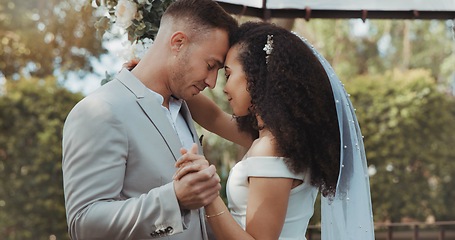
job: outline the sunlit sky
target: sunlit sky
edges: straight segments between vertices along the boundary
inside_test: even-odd
[[[114,73],[121,70],[122,65],[126,60],[121,55],[121,51],[125,48],[123,45],[124,40],[117,40],[105,41],[103,43],[105,47],[108,50],[108,54],[103,55],[98,59],[92,59],[91,62],[94,72],[91,74],[86,75],[82,80],[74,73],[69,75],[67,80],[64,85],[66,87],[72,91],[77,92],[81,92],[85,95],[89,94],[96,89],[101,86],[101,80],[104,78],[106,70],[110,74]]]

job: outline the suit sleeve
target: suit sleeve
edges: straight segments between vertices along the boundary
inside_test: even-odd
[[[62,165],[64,185],[65,200],[70,236],[73,240],[84,239],[151,239],[159,236],[176,234],[183,231],[182,216],[175,194],[172,182],[154,189],[137,197],[127,199],[121,195],[128,155],[128,136],[120,120],[111,112],[111,107],[108,103],[97,100],[84,99],[69,114],[63,130],[63,161]]]

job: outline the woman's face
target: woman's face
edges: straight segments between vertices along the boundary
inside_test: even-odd
[[[224,88],[224,92],[226,95],[235,116],[244,116],[249,114],[248,110],[251,105],[251,98],[250,94],[247,90],[247,80],[241,64],[238,58],[239,49],[239,45],[234,45],[236,46],[231,47],[227,54],[225,65],[226,83]]]

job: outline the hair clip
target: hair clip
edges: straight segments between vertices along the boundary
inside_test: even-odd
[[[263,49],[266,53],[266,64],[268,64],[270,54],[272,53],[273,47],[273,35],[268,35],[267,38],[267,42],[264,47]]]

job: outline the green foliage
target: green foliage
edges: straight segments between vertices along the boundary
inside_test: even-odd
[[[16,79],[20,77],[20,73],[26,73],[38,77],[44,77],[56,74],[65,75],[67,71],[77,71],[80,75],[92,71],[92,67],[89,61],[91,57],[96,57],[105,52],[101,45],[101,41],[96,38],[94,23],[93,9],[85,7],[80,0],[37,0],[33,1],[23,0],[0,0],[0,75],[4,75],[8,79]]]
[[[40,79],[22,79],[15,81],[7,82],[0,97],[0,233],[1,239],[49,239],[49,236],[54,235],[59,239],[67,239],[67,228],[65,216],[61,166],[61,144],[63,123],[69,111],[82,96],[71,92],[57,85],[54,78]]]
[[[380,74],[393,68],[408,69],[422,68],[431,70],[431,75],[438,83],[447,86],[453,78],[453,67],[455,59],[455,46],[452,38],[451,21],[433,20],[368,20],[364,23],[360,23],[356,20],[336,19],[337,20],[317,19],[306,22],[300,18],[296,23],[293,30],[307,38],[326,58],[333,66],[341,79],[349,79],[358,75],[373,74]],[[354,34],[356,27],[365,27],[368,29],[362,34]]]
[[[332,65],[341,79],[348,79],[360,74],[375,73],[380,72],[384,70],[384,61],[380,58],[377,44],[378,36],[372,33],[361,36],[357,36],[353,34],[356,22],[352,20],[342,19],[331,20],[321,19],[315,19],[308,22],[302,20],[298,20],[294,30],[307,38],[324,56]],[[365,22],[360,24],[365,25]]]
[[[400,21],[384,20],[375,20],[370,22],[370,27],[376,42],[384,44],[381,54],[381,58],[384,64],[387,69],[397,68],[404,69],[410,69],[421,68],[431,70],[431,75],[437,82],[447,83],[448,79],[453,72],[448,73],[444,71],[443,65],[448,61],[453,61],[455,48],[450,27],[450,21],[434,20],[404,20]]]
[[[421,221],[425,221],[427,217],[433,216],[438,220],[455,219],[455,212],[453,206],[454,193],[449,186],[454,183],[455,167],[455,150],[453,146],[455,139],[455,103],[454,98],[439,91],[429,71],[419,70],[414,70],[403,72],[395,70],[379,75],[359,76],[346,83],[347,89],[351,96],[363,132],[368,162],[371,170],[375,173],[370,179],[375,217],[376,221],[389,220],[393,222],[399,222],[404,218],[409,218]]]

